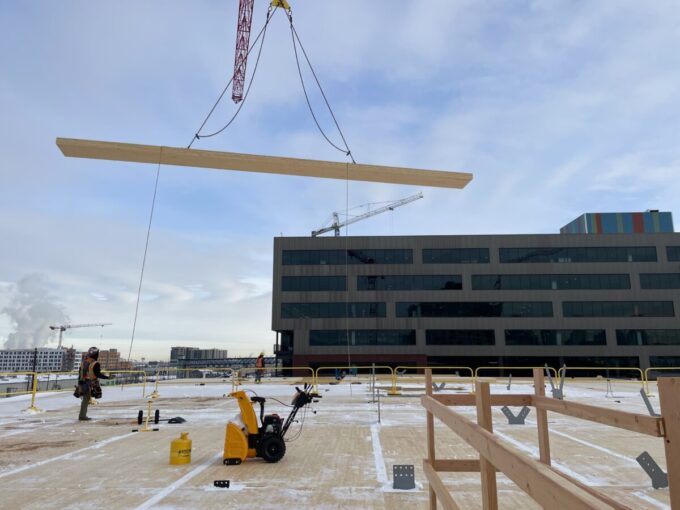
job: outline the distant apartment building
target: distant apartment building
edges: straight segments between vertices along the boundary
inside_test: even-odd
[[[202,366],[206,367],[210,366],[223,365],[228,358],[228,351],[225,349],[218,349],[214,348],[208,349],[203,349],[191,347],[171,347],[170,362],[180,367],[185,366],[192,366],[197,367]]]
[[[680,234],[673,232],[671,214],[652,211],[644,213],[589,213],[574,220],[582,227],[564,227],[561,234],[330,237],[275,237],[272,312],[272,328],[277,334],[277,355],[285,366],[323,366],[350,362],[360,364],[478,366],[496,365],[517,366],[616,366],[625,367],[680,366]]]
[[[68,367],[69,362],[73,366],[72,362],[75,352],[73,349],[60,349],[41,347],[42,348],[7,350],[0,350],[0,372],[24,372],[28,371],[47,372],[58,372],[70,370]]]
[[[100,350],[98,360],[102,369],[107,370],[128,370],[132,369],[132,363],[121,359],[121,353],[115,349],[110,349],[108,350]]]

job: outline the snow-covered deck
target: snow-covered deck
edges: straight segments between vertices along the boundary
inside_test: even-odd
[[[418,397],[423,391],[422,380],[409,383],[409,395],[380,398],[380,423],[367,379],[352,385],[346,379],[340,384],[319,386],[320,402],[307,410],[300,436],[294,441],[301,424],[290,427],[286,455],[280,463],[270,465],[255,459],[238,466],[223,466],[222,455],[225,423],[239,411],[235,401],[226,397],[232,384],[217,381],[161,384],[154,408],[160,409],[161,420],[180,415],[188,421],[180,426],[160,423],[158,432],[132,433],[139,409],[147,409],[139,387],[104,388],[104,399],[90,409],[91,422],[77,422],[79,403],[69,392],[40,395],[36,405],[45,411],[37,415],[21,412],[30,404],[30,395],[0,399],[0,499],[2,508],[42,509],[49,508],[245,508],[329,509],[334,508],[380,509],[427,508],[427,486],[422,470],[422,459],[426,457],[425,414]],[[664,449],[660,439],[549,413],[553,465],[583,482],[600,489],[633,508],[668,508],[668,490],[655,490],[634,458],[646,449],[665,470]],[[614,396],[606,396],[606,381],[574,382],[568,379],[565,385],[566,399],[647,414],[637,384],[613,383]],[[534,456],[538,455],[534,409],[524,425],[510,425],[497,407],[493,411],[495,432],[511,445]],[[481,508],[479,473],[455,473],[442,475],[463,508]],[[437,457],[475,458],[475,452],[441,424],[437,424]],[[503,475],[498,476],[500,508],[539,508]],[[192,464],[174,467],[168,464],[170,441],[186,430],[193,441]],[[393,464],[415,464],[416,490],[396,491],[391,488]],[[245,385],[261,396],[288,402],[296,390],[289,384]],[[492,393],[534,393],[529,381],[514,381],[510,391],[500,382],[492,386]],[[288,415],[286,407],[269,399],[266,411]],[[448,383],[443,392],[469,392],[470,385]],[[215,489],[212,481],[230,479],[230,489]],[[473,419],[473,407],[456,408]]]

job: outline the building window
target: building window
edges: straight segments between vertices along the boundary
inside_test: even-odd
[[[423,263],[428,264],[457,263],[457,264],[468,263],[489,263],[489,248],[448,248],[446,249],[423,249]]]
[[[680,345],[680,329],[655,329],[651,330],[616,330],[617,345],[653,345],[657,346],[664,345]]]
[[[411,249],[368,249],[366,250],[347,250],[348,264],[413,264],[413,255]]]
[[[472,275],[472,290],[584,290],[607,289],[630,289],[630,279],[628,274],[559,274],[555,275],[545,274],[537,274],[533,275]]]
[[[393,346],[416,345],[416,334],[415,330],[310,330],[309,342],[310,346]]]
[[[553,317],[552,302],[396,302],[396,309],[397,317]]]
[[[333,265],[356,264],[412,264],[413,258],[411,249],[371,249],[361,250],[358,249],[354,250],[283,250],[282,255],[282,265]]]
[[[334,265],[345,264],[346,258],[344,250],[283,250],[282,255],[282,265]]]
[[[378,275],[374,276],[357,276],[357,290],[387,290],[391,291],[408,290],[458,290],[462,289],[462,279],[461,275]]]
[[[650,366],[655,367],[664,367],[673,368],[680,367],[680,356],[649,356]],[[653,376],[663,376],[661,375],[669,376],[674,375],[677,377],[675,371],[665,371],[663,372],[656,372]],[[680,372],[680,369],[677,371]]]
[[[680,261],[680,246],[668,246],[666,247],[667,257],[668,261]]]
[[[386,317],[386,304],[383,302],[377,302],[327,303],[282,303],[281,308],[281,318],[286,319],[303,319],[326,318],[361,318]]]
[[[642,273],[640,276],[640,284],[642,289],[680,289],[680,273]]]
[[[495,345],[495,339],[494,330],[426,330],[426,345]]]
[[[555,346],[578,345],[606,345],[606,337],[605,330],[505,330],[505,342],[507,346],[528,345],[551,345]]]
[[[602,301],[568,302],[563,302],[563,313],[564,317],[674,317],[673,301]]]
[[[282,291],[297,291],[301,292],[312,291],[346,291],[346,276],[282,276]]]
[[[545,247],[529,248],[499,248],[500,263],[556,263],[579,262],[657,262],[656,247],[650,247],[571,247],[549,248]]]

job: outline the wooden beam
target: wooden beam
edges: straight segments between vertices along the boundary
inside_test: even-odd
[[[428,396],[422,396],[421,401],[423,407],[437,417],[514,482],[525,492],[545,508],[567,508],[571,510],[586,509],[606,509],[610,507],[595,497],[570,483],[547,466],[507,445],[477,424],[450,409]]]
[[[245,171],[336,179],[449,188],[464,188],[472,179],[472,174],[466,173],[381,166],[255,155],[193,149],[77,139],[57,138],[56,143],[65,156],[83,158],[216,169]]]
[[[660,411],[663,418],[665,437],[664,441],[671,508],[680,508],[680,378],[659,377],[657,381],[660,405]]]
[[[663,422],[661,418],[615,410],[547,397],[534,396],[534,406],[538,409],[542,409],[582,419],[616,427],[657,437],[663,437]]]
[[[479,459],[438,459],[432,464],[436,472],[480,472],[480,463]]]
[[[498,499],[496,479],[496,468],[482,455],[480,455],[480,471],[481,481],[482,503],[483,510],[498,510]],[[475,385],[476,408],[477,420],[478,425],[488,432],[493,432],[492,409],[490,402],[490,386],[488,382],[477,381]]]
[[[432,413],[426,412],[426,432],[427,442],[428,460],[430,466],[436,462],[435,456],[434,427],[434,419]],[[429,506],[430,510],[437,510],[437,495],[432,482],[429,485]],[[425,385],[426,395],[432,396],[432,369],[425,369]],[[434,475],[438,478],[438,475]]]
[[[490,402],[491,406],[533,406],[533,395],[529,394],[494,394],[490,396]],[[445,394],[433,395],[434,399],[447,406],[476,406],[475,394],[468,393],[466,394]]]
[[[442,505],[447,510],[460,510],[460,508],[455,501],[439,476],[435,471],[426,458],[423,462],[423,470],[429,484],[431,492],[434,492]],[[436,499],[434,509],[436,510]]]
[[[539,451],[540,461],[545,464],[551,465],[549,437],[549,430],[547,416],[547,410],[536,407]],[[545,397],[545,382],[543,369],[539,368],[534,368],[533,373],[535,396],[541,397]]]

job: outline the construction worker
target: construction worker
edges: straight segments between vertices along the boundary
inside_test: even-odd
[[[264,352],[261,352],[256,361],[255,365],[256,367],[255,382],[259,384],[261,381],[262,376],[264,372]]]
[[[91,347],[87,352],[84,357],[80,367],[78,384],[82,399],[79,417],[79,421],[88,421],[92,419],[86,416],[91,397],[97,398],[101,398],[102,392],[98,379],[110,379],[114,377],[101,373],[100,363],[98,361],[99,349],[95,347]]]

